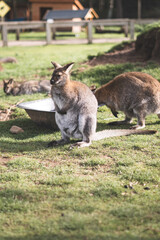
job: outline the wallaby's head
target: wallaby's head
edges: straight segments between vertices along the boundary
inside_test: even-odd
[[[51,62],[53,65],[55,69],[54,70],[50,81],[51,85],[62,86],[66,83],[67,80],[69,80],[69,73],[74,63],[73,62],[68,64],[64,66],[61,66],[61,65],[54,62]]]
[[[8,80],[3,80],[3,88],[4,92],[8,95],[10,95],[14,86],[14,81],[12,78]]]

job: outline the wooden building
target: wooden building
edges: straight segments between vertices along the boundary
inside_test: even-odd
[[[31,15],[31,19],[34,21],[38,20],[42,20],[47,10],[80,10],[84,9],[81,3],[77,0],[29,0],[30,6]]]
[[[44,17],[47,11],[50,10],[54,11],[57,10],[84,10],[84,8],[80,2],[79,0],[23,0],[17,1],[13,0],[15,1],[11,1],[7,4],[10,6],[10,10],[7,15],[6,14],[5,20],[16,21],[21,21],[26,20],[37,21],[44,20]],[[98,16],[95,11],[91,8],[87,11],[87,12],[84,18],[80,16],[80,19],[89,19],[98,18]],[[71,17],[67,18],[70,19],[74,19]],[[71,15],[73,15],[72,12]]]
[[[92,20],[94,18],[98,18],[98,16],[92,7],[87,9],[73,10],[47,10],[43,18],[45,20],[50,20],[52,19],[54,21],[58,20],[61,21],[70,20],[75,21],[88,20]],[[77,33],[81,31],[81,26],[73,26],[71,30],[71,28],[67,28],[63,29],[64,31],[68,29],[69,31],[72,30],[72,32]]]
[[[26,20],[37,21],[50,19],[62,21],[70,20],[75,21],[88,20],[92,20],[93,18],[97,18],[99,17],[93,8],[84,9],[82,5],[79,0],[22,0],[20,1],[14,1],[10,2],[10,6],[11,10],[7,16],[6,15],[6,20],[11,21],[22,21]],[[71,28],[68,28],[68,30],[72,30],[74,32],[78,32],[82,31],[80,26],[75,26]],[[49,15],[46,14],[49,12]],[[44,17],[47,16],[46,18]]]

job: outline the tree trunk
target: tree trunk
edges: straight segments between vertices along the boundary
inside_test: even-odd
[[[138,19],[141,19],[141,0],[138,0],[138,1],[137,5],[138,3],[137,10],[138,8],[137,15]]]
[[[112,18],[113,14],[114,2],[114,0],[110,0],[109,5],[109,7],[108,18]]]
[[[99,0],[99,10],[101,13],[104,9],[105,5],[105,0]]]
[[[119,18],[123,18],[123,13],[122,0],[116,0],[116,17]]]
[[[93,0],[89,0],[89,7],[92,8],[93,8]]]
[[[16,5],[16,0],[12,0],[13,12],[13,18],[16,19],[17,18]]]

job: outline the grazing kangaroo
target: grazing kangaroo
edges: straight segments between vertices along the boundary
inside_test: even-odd
[[[48,145],[49,147],[62,144],[69,142],[71,137],[77,139],[83,139],[75,144],[79,147],[85,147],[90,145],[92,140],[98,140],[103,139],[109,137],[126,135],[135,134],[152,134],[156,131],[140,130],[142,131],[134,130],[107,130],[96,132],[97,116],[97,101],[94,95],[90,89],[84,84],[80,82],[70,80],[69,73],[73,65],[73,63],[68,64],[62,67],[60,64],[53,62],[52,63],[55,69],[53,72],[50,82],[52,86],[51,91],[51,96],[55,105],[55,111],[56,109],[55,118],[56,122],[61,132],[61,139],[57,141],[51,141]]]
[[[131,128],[136,129],[145,128],[145,119],[146,115],[153,113],[160,114],[160,83],[154,78],[148,74],[139,72],[129,72],[127,73],[121,74],[116,77],[111,81],[97,89],[94,93],[98,101],[98,104],[106,104],[106,106],[110,108],[114,116],[117,117],[118,111],[124,112],[125,116],[125,121],[120,121],[112,122],[109,124],[118,124],[131,123],[133,117],[137,118],[137,124]]]
[[[17,96],[15,95],[30,94],[44,92],[50,93],[51,88],[49,80],[35,81],[29,81],[21,83],[16,82],[12,79],[8,79],[10,80],[4,80],[3,83],[3,89],[7,96],[8,95],[12,95]]]

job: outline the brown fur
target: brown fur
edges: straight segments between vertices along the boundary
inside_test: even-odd
[[[31,81],[20,83],[16,82],[12,79],[8,79],[10,80],[4,80],[3,83],[3,89],[7,96],[8,95],[14,95],[14,96],[18,95],[27,94],[31,94],[41,92],[45,92],[50,93],[51,87],[49,80],[35,81]]]
[[[98,101],[98,104],[104,104],[111,109],[113,115],[117,117],[118,111],[123,111],[126,117],[124,121],[114,122],[110,124],[114,124],[131,123],[133,117],[137,117],[138,122],[137,126],[132,127],[136,129],[145,127],[145,119],[146,115],[153,113],[160,113],[160,83],[154,78],[148,74],[139,72],[129,72],[117,76],[113,80],[106,84],[101,87],[95,91],[95,95]]]

